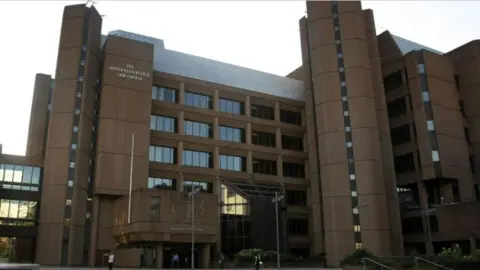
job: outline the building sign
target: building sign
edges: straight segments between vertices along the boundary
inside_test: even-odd
[[[116,76],[119,77],[134,80],[141,81],[151,76],[150,73],[142,71],[136,70],[135,66],[131,64],[127,64],[123,67],[113,66],[109,66],[109,70],[116,72]]]

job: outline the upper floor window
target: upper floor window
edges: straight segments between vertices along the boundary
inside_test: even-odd
[[[288,177],[301,178],[305,178],[305,168],[304,164],[283,162],[283,176]]]
[[[282,135],[282,148],[284,149],[298,151],[303,151],[303,138],[290,136],[284,135]]]
[[[172,132],[172,133],[176,132],[176,119],[171,117],[163,116],[151,115],[150,122],[150,129],[155,131]]]
[[[236,142],[244,142],[245,140],[245,133],[243,129],[230,127],[224,126],[220,126],[220,140]]]
[[[425,65],[423,64],[417,64],[417,69],[420,74],[424,74],[425,72]]]
[[[151,189],[157,188],[158,189],[171,189],[175,190],[176,184],[176,180],[174,179],[167,178],[163,178],[149,177],[148,180],[148,188]]]
[[[168,163],[172,164],[176,163],[176,153],[175,148],[160,146],[153,146],[151,145],[149,149],[149,160],[151,161],[163,163]]]
[[[386,92],[393,90],[402,86],[403,84],[402,71],[400,70],[397,71],[392,73],[383,78],[385,91]]]
[[[391,133],[391,139],[392,145],[398,145],[406,143],[411,141],[410,126],[409,124],[407,124],[391,129],[390,135]]]
[[[245,157],[237,156],[224,155],[220,155],[220,169],[226,170],[239,171],[245,171],[246,164],[245,163],[246,160]]]
[[[184,104],[190,106],[206,109],[212,109],[212,98],[209,96],[196,93],[190,92],[185,91],[184,96]]]
[[[212,168],[213,166],[212,158],[212,154],[213,153],[190,150],[184,150],[183,153],[183,165],[188,166],[200,167],[207,168]]]
[[[37,202],[33,201],[14,200],[6,199],[0,199],[0,218],[17,219],[31,220],[35,220],[37,211]],[[11,224],[2,222],[2,225],[14,225],[33,226],[33,224]]]
[[[276,136],[274,133],[270,133],[257,131],[253,131],[252,134],[252,144],[270,147],[276,147]]]
[[[171,103],[177,103],[177,89],[170,88],[164,87],[152,86],[152,99],[155,100],[159,100]]]
[[[213,132],[212,125],[207,123],[197,122],[192,121],[188,120],[184,120],[184,133],[187,135],[209,138],[213,137]]]
[[[288,222],[288,227],[289,235],[297,235],[299,236],[308,235],[308,219],[306,218],[300,218],[296,219],[289,219]]]
[[[218,107],[220,111],[238,115],[243,115],[244,113],[244,103],[242,102],[227,99],[219,98],[219,99],[218,103],[219,101]]]
[[[274,120],[274,108],[266,106],[252,104],[251,107],[251,116],[253,117],[265,119],[270,120]]]
[[[39,191],[40,182],[41,174],[41,169],[37,167],[18,165],[4,164],[0,164],[0,187],[6,189],[10,189],[28,191]]]
[[[301,125],[301,113],[292,111],[284,110],[280,110],[280,121],[286,123],[296,125]]]
[[[288,205],[305,206],[306,206],[307,202],[307,196],[305,191],[297,190],[287,190],[286,193],[286,201]]]
[[[403,97],[399,97],[401,98],[396,99],[393,101],[387,103],[388,116],[391,117],[398,117],[406,114],[407,108],[406,99]]]
[[[403,154],[405,155],[396,156],[394,157],[394,161],[395,171],[397,174],[402,173],[410,172],[415,170],[415,166],[414,157],[413,153]]]
[[[201,192],[212,193],[213,193],[213,184],[208,182],[200,181],[185,180],[183,184],[184,190],[186,192],[190,192],[197,189]]]
[[[253,159],[253,172],[255,173],[271,175],[277,175],[277,162],[272,160],[258,159]]]

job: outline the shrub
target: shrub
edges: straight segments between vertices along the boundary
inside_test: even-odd
[[[371,253],[364,249],[359,249],[348,255],[340,262],[341,267],[342,266],[347,266],[345,265],[355,266],[362,265],[362,259],[364,258],[368,258],[380,263],[385,264],[387,263],[383,262],[377,257]]]

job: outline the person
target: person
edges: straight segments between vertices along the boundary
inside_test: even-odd
[[[112,270],[113,269],[114,261],[115,257],[113,252],[111,251],[108,257],[108,266],[109,270]]]
[[[257,253],[254,258],[254,260],[255,270],[259,270],[261,263],[262,263],[260,258],[260,254]]]
[[[179,268],[179,258],[178,254],[175,253],[173,257],[173,268]]]
[[[189,268],[189,262],[188,257],[185,257],[184,261],[186,269],[187,268]]]
[[[219,257],[219,261],[220,269],[223,269],[224,267],[224,257],[222,253],[220,253]]]

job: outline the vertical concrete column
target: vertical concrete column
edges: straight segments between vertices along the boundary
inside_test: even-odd
[[[89,251],[89,260],[88,262],[89,266],[95,266],[96,257],[97,245],[97,238],[99,222],[98,223],[99,217],[98,219],[99,211],[99,197],[97,196],[93,196],[92,201],[92,212],[91,219],[92,217],[91,226],[90,244]]]
[[[214,147],[213,158],[213,166],[214,170],[219,170],[220,168],[220,166],[219,147],[217,146]]]
[[[210,250],[211,244],[205,244],[203,248],[202,257],[202,268],[204,269],[208,269],[210,265]]]
[[[183,81],[182,83],[181,81],[180,86],[178,93],[178,104],[184,104],[184,99],[185,85]]]
[[[178,113],[177,122],[177,130],[178,134],[184,134],[184,113],[183,111],[179,111]]]
[[[252,151],[248,151],[246,164],[247,166],[247,173],[253,173],[253,155]]]
[[[245,141],[246,139],[246,144],[251,144],[252,133],[251,124],[252,123],[247,123],[245,135],[246,136]]]
[[[179,142],[177,142],[177,151],[176,149],[177,157],[177,165],[181,166],[183,161],[183,142],[181,141]]]
[[[213,110],[218,111],[219,97],[219,91],[218,89],[214,89],[213,98]]]
[[[157,244],[156,251],[156,268],[159,269],[163,268],[163,244]]]
[[[245,103],[245,116],[250,117],[251,115],[251,109],[250,96],[246,96]]]
[[[276,131],[276,148],[281,149],[282,147],[282,136],[280,128],[277,128]]]
[[[183,188],[184,184],[183,186],[184,181],[183,172],[178,172],[177,176],[176,189],[178,191],[183,191]]]
[[[219,135],[220,137],[219,130],[219,121],[218,117],[214,117],[213,124],[213,138],[214,140],[218,140],[220,139]]]
[[[280,121],[280,104],[279,102],[275,102],[274,109],[274,120],[276,121]]]
[[[277,174],[278,178],[281,178],[283,183],[283,157],[280,155],[278,155],[277,158]]]

